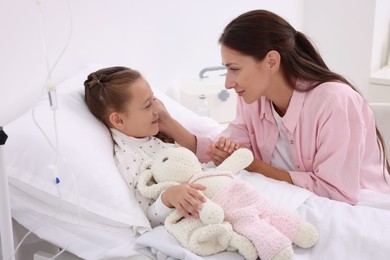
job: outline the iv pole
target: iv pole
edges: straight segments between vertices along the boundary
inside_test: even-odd
[[[3,130],[3,127],[0,126],[0,209],[1,207],[0,222],[1,241],[2,249],[2,259],[7,260],[16,260],[13,254],[14,248],[13,237],[13,233],[11,213],[9,194],[8,178],[5,169],[3,148],[5,143],[7,139],[7,136]]]
[[[0,126],[0,211],[0,228],[1,238],[2,260],[15,260],[13,234],[11,211],[9,193],[8,175],[7,174],[5,168],[3,147],[7,139],[7,135],[5,133],[2,126]],[[50,79],[51,73],[54,69],[67,48],[69,44],[71,38],[72,32],[72,20],[71,9],[70,5],[69,0],[66,0],[69,9],[70,23],[70,30],[69,34],[68,39],[63,49],[54,64],[52,68],[50,69],[48,61],[44,37],[43,30],[43,22],[42,13],[40,9],[41,36],[42,36],[44,52],[46,59],[49,74],[48,79],[50,83]],[[55,89],[49,89],[49,95],[55,94]],[[40,7],[41,1],[37,1],[38,8]]]

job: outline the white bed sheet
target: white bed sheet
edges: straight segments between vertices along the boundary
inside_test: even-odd
[[[390,211],[382,209],[364,206],[352,206],[348,204],[334,201],[314,195],[309,198],[298,210],[298,213],[316,226],[319,232],[319,243],[310,249],[295,248],[296,259],[370,259],[390,259],[390,246],[388,242],[390,238]]]

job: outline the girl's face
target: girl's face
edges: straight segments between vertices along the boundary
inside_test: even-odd
[[[222,45],[221,50],[222,63],[226,66],[227,70],[225,85],[226,89],[234,89],[237,94],[243,98],[245,102],[249,104],[254,102],[262,96],[266,95],[270,88],[271,84],[272,74],[269,69],[269,64],[267,60],[257,61],[251,57],[242,54],[234,50]]]
[[[154,99],[153,93],[148,83],[145,79],[141,77],[135,82],[129,86],[129,99],[130,101],[126,107],[126,111],[122,113],[118,113],[119,118],[121,125],[119,130],[125,134],[132,137],[141,138],[155,135],[159,132],[158,119],[159,108]]]

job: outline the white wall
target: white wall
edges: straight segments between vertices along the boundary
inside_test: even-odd
[[[374,23],[373,42],[372,50],[371,71],[373,73],[377,71],[386,65],[390,65],[390,0],[376,0],[375,13]]]
[[[73,33],[69,47],[53,75],[61,80],[69,73],[76,71],[83,65],[93,63],[110,64],[122,64],[132,66],[147,74],[149,79],[158,82],[168,81],[172,76],[190,73],[197,74],[203,67],[219,65],[220,61],[217,39],[225,24],[241,12],[256,8],[265,8],[276,11],[288,18],[297,26],[301,26],[301,1],[290,1],[289,5],[281,1],[240,1],[239,5],[236,1],[184,1],[178,0],[156,1],[152,3],[148,1],[132,1],[87,0],[83,1],[70,1],[72,11]],[[33,69],[35,74],[40,71],[43,79],[45,66],[39,34],[39,22],[38,11],[35,1],[17,0],[10,1],[0,7],[2,24],[1,36],[7,40],[2,43],[1,49],[6,58],[1,60],[1,65],[14,72],[18,66],[22,66],[24,75]],[[65,43],[69,29],[69,20],[66,1],[42,1],[42,6],[48,53],[52,63]]]
[[[292,25],[310,36],[319,49],[328,65],[334,70],[350,78],[364,94],[366,94],[370,74],[384,64],[389,51],[390,9],[388,0],[295,0],[291,1],[277,0],[265,0],[261,1],[243,0],[238,2],[234,0],[176,0],[154,1],[130,0],[70,0],[72,20],[68,15],[67,0],[42,0],[42,13],[47,51],[51,66],[66,43],[68,34],[72,29],[72,36],[69,46],[52,75],[54,81],[59,82],[88,64],[119,65],[131,66],[140,70],[153,86],[166,90],[180,77],[196,77],[202,68],[221,64],[217,40],[224,26],[237,15],[251,9],[263,8],[276,12],[287,19]],[[35,0],[1,0],[0,6],[0,74],[2,81],[0,88],[0,104],[4,107],[12,107],[16,102],[28,105],[25,99],[38,96],[36,89],[42,87],[47,75],[40,34],[38,7]]]
[[[71,40],[65,53],[52,74],[53,81],[57,83],[89,64],[122,65],[133,67],[141,71],[153,86],[166,90],[176,78],[188,75],[196,77],[202,68],[221,64],[217,40],[225,25],[232,19],[241,13],[249,10],[262,8],[277,12],[298,28],[302,28],[302,20],[303,0],[284,1],[280,0],[265,0],[261,1],[243,0],[239,1],[231,0],[177,0],[153,1],[131,0],[70,0],[72,20],[69,15],[67,1],[41,0],[41,6],[47,53],[52,66],[66,43],[70,30],[72,33]],[[0,103],[4,107],[18,107],[22,104],[31,105],[27,100],[38,96],[36,88],[42,88],[47,74],[40,33],[39,10],[35,0],[1,0],[0,5],[0,70],[2,81],[0,88]],[[20,105],[14,104],[16,99]]]
[[[373,40],[375,5],[376,0],[306,0],[304,6],[304,30],[315,43],[327,64],[332,70],[345,76],[354,83],[359,90],[365,95],[367,95],[369,84],[369,78],[371,71],[372,43]]]
[[[371,70],[371,76],[378,78],[378,71],[385,66],[390,66],[390,1],[386,0],[376,0],[374,26],[372,49]],[[378,84],[378,82],[374,82],[371,80],[368,93],[368,100],[371,102],[385,102],[390,103],[390,84]],[[386,75],[381,72],[382,82],[384,82],[386,77],[388,83],[390,78],[390,74],[388,72]]]

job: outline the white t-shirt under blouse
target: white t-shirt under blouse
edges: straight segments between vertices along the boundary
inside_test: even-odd
[[[293,162],[292,161],[290,148],[291,150],[290,142],[286,134],[283,126],[282,119],[279,114],[278,114],[274,108],[273,103],[272,105],[272,109],[274,117],[278,127],[279,133],[275,149],[272,155],[271,162],[270,160],[271,165],[275,167],[286,171],[290,171],[294,170]]]

